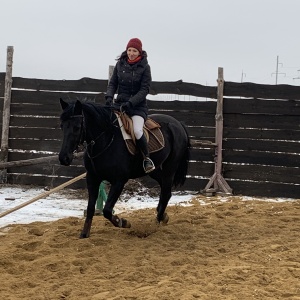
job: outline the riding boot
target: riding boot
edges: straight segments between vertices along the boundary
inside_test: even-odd
[[[145,173],[148,173],[154,170],[155,168],[155,166],[152,160],[150,159],[149,154],[148,145],[147,140],[144,134],[143,134],[141,138],[137,140],[136,139],[136,144],[141,151],[144,157],[143,166]]]

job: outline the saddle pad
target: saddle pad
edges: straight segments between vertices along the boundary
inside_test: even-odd
[[[144,126],[144,133],[147,138],[148,143],[149,153],[151,153],[156,152],[162,149],[165,145],[165,143],[163,135],[160,129],[160,125],[152,119],[148,119],[145,123],[146,126],[147,121],[150,120],[148,123],[148,126],[154,129],[149,129],[148,127]],[[135,138],[132,130],[130,130],[131,134],[128,134],[123,123],[119,113],[116,113],[116,114],[121,131],[122,135],[127,147],[128,151],[133,155],[137,154],[139,150],[137,148],[135,144]]]

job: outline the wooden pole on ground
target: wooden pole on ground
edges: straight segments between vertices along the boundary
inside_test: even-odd
[[[222,152],[223,130],[223,95],[224,87],[223,68],[218,67],[218,80],[217,99],[216,120],[215,141],[216,145],[215,152],[215,171],[205,188],[202,192],[206,192],[214,185],[213,192],[222,192],[228,194],[232,194],[232,190],[225,180],[222,175]]]
[[[8,148],[9,134],[10,112],[11,98],[12,76],[13,53],[13,47],[8,45],[7,50],[7,61],[6,68],[5,85],[4,98],[3,111],[2,130],[1,145],[0,158],[0,162],[8,162]],[[0,183],[6,183],[7,181],[7,169],[0,171]]]
[[[43,193],[26,202],[19,205],[11,209],[0,214],[0,218],[9,214],[34,202],[43,198],[45,198],[51,194],[52,193],[56,192],[77,181],[84,178],[86,175],[86,173],[84,173],[64,183],[57,187]]]
[[[12,167],[23,166],[38,164],[48,162],[54,160],[58,160],[58,155],[55,155],[51,156],[37,158],[24,160],[14,161],[2,163],[0,161],[0,169],[4,169]],[[84,152],[78,152],[80,153],[75,153],[74,156],[75,158],[79,158],[83,156]]]

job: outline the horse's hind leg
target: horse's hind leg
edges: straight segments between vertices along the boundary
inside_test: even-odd
[[[165,211],[172,194],[171,192],[172,190],[172,178],[165,178],[167,179],[163,179],[161,183],[160,182],[161,189],[159,201],[157,208],[157,221],[160,222],[167,223],[169,219],[169,218],[166,212]]]
[[[117,182],[112,184],[104,207],[103,212],[104,217],[111,221],[112,224],[116,227],[128,228],[131,226],[129,222],[126,219],[120,218],[116,215],[113,215],[113,209],[123,189],[126,182],[120,181]]]

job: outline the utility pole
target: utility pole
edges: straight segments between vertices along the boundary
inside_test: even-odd
[[[278,75],[281,74],[285,75],[286,77],[286,73],[280,73],[278,72],[278,68],[279,64],[284,65],[281,63],[279,63],[279,57],[277,54],[276,67],[276,72],[271,74],[271,75],[275,74],[276,76],[275,83],[277,86],[278,80]]]
[[[241,84],[243,82],[243,78],[247,76],[246,75],[243,71],[242,69],[241,80]]]

